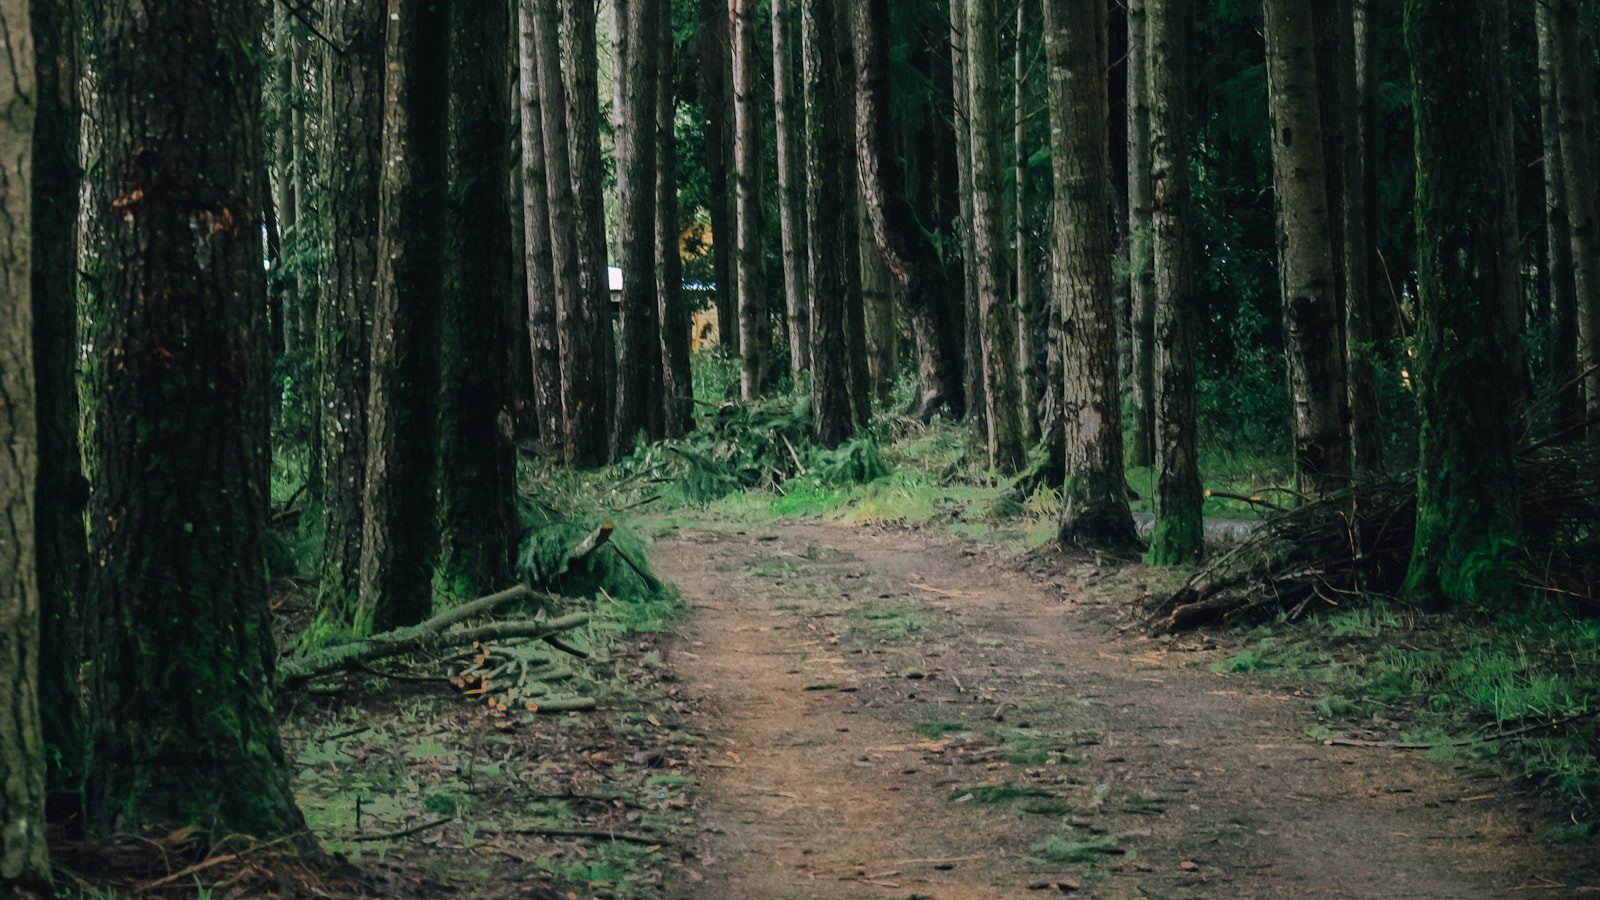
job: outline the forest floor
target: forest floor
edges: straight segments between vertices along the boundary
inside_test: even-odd
[[[734,523],[675,519],[659,525],[651,560],[681,590],[690,614],[663,659],[701,715],[699,842],[692,860],[672,873],[663,889],[669,896],[742,898],[881,897],[989,898],[1070,892],[1109,897],[1257,896],[1448,897],[1600,895],[1600,857],[1545,836],[1560,813],[1519,783],[1469,761],[1442,762],[1391,748],[1331,746],[1315,739],[1317,693],[1290,682],[1213,671],[1245,644],[1240,636],[1152,639],[1132,625],[1152,574],[1140,567],[1042,551],[1019,557],[995,552],[981,541],[922,531],[819,522]]]

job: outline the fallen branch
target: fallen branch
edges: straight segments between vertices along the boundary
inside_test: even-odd
[[[455,816],[444,816],[415,825],[389,832],[362,835],[338,839],[335,843],[348,843],[371,842],[393,840],[413,836],[457,820]]]
[[[447,631],[429,631],[420,626],[403,629],[313,652],[279,665],[277,682],[280,689],[295,689],[309,680],[382,659],[418,653],[430,653],[453,647],[521,638],[542,639],[581,627],[590,621],[589,613],[574,613],[560,618],[544,621],[523,621],[501,622]]]
[[[670,841],[659,837],[637,833],[612,831],[597,829],[561,828],[522,827],[520,828],[499,828],[481,829],[478,834],[492,836],[515,835],[552,837],[585,838],[625,842],[646,846],[671,845]]]
[[[1582,721],[1600,716],[1600,708],[1588,712],[1548,722],[1542,722],[1509,731],[1481,736],[1466,737],[1436,742],[1398,742],[1376,741],[1349,738],[1343,739],[1336,738],[1324,740],[1324,745],[1333,746],[1378,749],[1413,750],[1430,750],[1438,748],[1470,746],[1519,737],[1548,730],[1553,730],[1572,723]]]

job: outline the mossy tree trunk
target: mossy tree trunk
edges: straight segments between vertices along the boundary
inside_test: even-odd
[[[919,394],[913,414],[925,421],[943,409],[958,417],[966,408],[962,371],[965,337],[953,317],[963,302],[960,285],[951,275],[935,243],[938,227],[934,222],[925,226],[906,189],[910,179],[891,118],[889,12],[887,0],[862,0],[851,5],[855,66],[855,128],[858,172],[865,205],[867,228],[895,281],[916,338]],[[919,159],[934,160],[939,150],[932,144],[918,147]],[[931,182],[923,193],[932,196],[938,191]]]
[[[659,68],[654,110],[656,134],[655,277],[659,309],[665,434],[673,438],[688,433],[693,427],[693,378],[690,360],[691,321],[683,290],[682,227],[679,217],[677,168],[678,146],[676,130],[679,66],[674,27],[670,5],[657,17]]]
[[[518,51],[521,145],[523,227],[522,241],[527,283],[527,335],[531,350],[533,401],[541,442],[549,449],[561,449],[563,442],[561,372],[557,323],[557,285],[553,257],[552,225],[545,156],[543,104],[541,94],[538,51],[534,23],[536,0],[518,0]]]
[[[806,115],[796,87],[795,31],[798,23],[796,0],[772,0],[771,27],[779,227],[789,343],[791,372],[796,376],[810,368],[811,346],[809,330],[809,286],[806,279],[806,228],[804,216],[805,193],[803,151],[800,136]]]
[[[94,114],[103,134],[102,157],[110,206],[105,231],[103,321],[95,336],[94,358],[111,363],[98,368],[93,403],[92,596],[100,617],[94,714],[98,725],[88,782],[89,822],[100,831],[137,832],[148,826],[196,826],[215,835],[290,836],[305,831],[290,788],[270,694],[274,659],[265,558],[269,479],[266,289],[261,250],[263,183],[258,3],[248,0],[155,5],[129,0],[103,0],[96,25],[102,76]]]
[[[1315,498],[1349,483],[1350,453],[1344,358],[1325,149],[1317,71],[1312,7],[1298,0],[1267,0],[1265,7],[1269,109],[1271,115],[1274,184],[1279,214],[1280,276],[1294,418],[1296,479],[1302,492]]]
[[[384,92],[384,8],[371,0],[333,0],[326,6],[325,25],[339,49],[323,46],[323,134],[319,175],[323,180],[322,201],[327,213],[321,282],[316,310],[316,342],[320,439],[317,460],[323,542],[318,574],[320,611],[332,622],[345,627],[352,622],[359,592],[367,429],[371,325],[375,304],[379,217],[379,186],[382,168],[382,115]]]
[[[441,295],[444,281],[447,149],[448,83],[440,74],[449,71],[449,15],[431,0],[388,0],[383,146],[377,307],[374,318],[360,605],[356,622],[360,632],[417,624],[431,614],[438,525],[435,472],[438,455],[440,329],[443,321]]]
[[[517,531],[515,453],[509,422],[511,378],[504,365],[493,361],[510,359],[512,287],[509,185],[507,80],[510,72],[510,5],[490,3],[460,3],[450,7],[446,234],[440,369],[441,391],[438,473],[440,539],[439,583],[450,599],[471,599],[504,586],[510,574]]]
[[[1139,547],[1128,503],[1124,471],[1121,396],[1116,357],[1116,307],[1113,289],[1114,231],[1107,72],[1106,6],[1104,0],[1045,0],[1044,12],[1053,170],[1052,297],[1061,307],[1063,379],[1060,407],[1064,430],[1065,476],[1059,534],[1065,544],[1119,550]]]
[[[1203,552],[1202,489],[1198,468],[1195,386],[1195,341],[1199,304],[1193,281],[1193,238],[1190,232],[1191,194],[1188,169],[1191,139],[1187,119],[1186,57],[1190,37],[1187,0],[1146,0],[1150,104],[1152,187],[1152,253],[1155,295],[1155,524],[1147,560],[1159,565],[1182,565],[1198,559]]]
[[[1511,101],[1499,42],[1506,16],[1504,0],[1405,0],[1406,42],[1411,55],[1416,125],[1419,320],[1416,378],[1421,421],[1416,537],[1406,590],[1415,601],[1472,608],[1508,604],[1516,593],[1520,527],[1514,460],[1516,411],[1508,372],[1516,339],[1502,313],[1507,292],[1516,290],[1516,261],[1503,253],[1507,222],[1506,175],[1512,163],[1505,111]],[[1460,116],[1466,103],[1482,115]]]
[[[660,86],[657,69],[661,43],[657,18],[670,13],[659,0],[613,0],[612,49],[616,66],[612,124],[616,143],[616,170],[619,219],[620,263],[623,272],[614,445],[616,456],[630,453],[638,436],[660,440],[666,433],[660,310],[655,274],[657,230],[657,112],[655,95]]]
[[[32,259],[33,348],[37,399],[38,465],[36,524],[41,625],[41,709],[46,743],[51,747],[50,787],[52,794],[71,796],[81,792],[86,735],[85,698],[79,688],[78,669],[86,647],[88,610],[84,596],[88,561],[83,515],[87,500],[79,435],[77,292],[77,220],[79,213],[79,122],[77,28],[72,4],[62,0],[34,0],[31,6],[33,36],[37,58],[31,215],[33,224]]]
[[[35,138],[36,55],[28,1],[0,0],[0,195],[6,198],[0,209],[0,339],[0,711],[0,847],[0,893],[48,890],[50,877],[45,828],[46,763],[40,712],[40,601],[35,517],[38,498],[39,431],[35,393],[32,188]]]
[[[998,65],[998,0],[966,0],[965,60],[968,86],[967,115],[971,136],[973,261],[977,271],[988,461],[993,470],[1014,473],[1022,468],[1025,456],[1020,423],[1015,314],[1006,274],[1000,175]]]
[[[734,111],[735,267],[740,338],[740,397],[747,402],[758,399],[765,392],[768,322],[762,276],[761,230],[762,224],[759,129],[760,99],[757,93],[756,24],[755,0],[729,0],[729,11],[732,33],[732,60]]]
[[[563,356],[563,367],[577,367],[574,376],[584,395],[582,403],[568,410],[568,428],[577,432],[577,450],[573,462],[589,465],[603,464],[608,458],[616,391],[617,363],[610,295],[604,213],[604,177],[600,138],[600,103],[598,91],[597,0],[561,0],[559,5],[564,26],[561,35],[561,71],[566,81],[566,103],[561,107],[566,115],[573,189],[573,219],[577,232],[581,302],[575,317],[562,325],[562,344],[573,352]]]
[[[846,168],[850,160],[843,114],[844,79],[835,29],[836,0],[802,0],[802,49],[805,104],[808,112],[804,134],[807,182],[808,280],[812,288],[811,331],[814,348],[812,372],[812,399],[815,435],[819,444],[834,448],[849,438],[853,431],[846,328],[848,285],[847,255],[856,251],[849,246],[846,216],[853,215],[853,182]]]
[[[1133,363],[1132,404],[1132,462],[1138,467],[1154,465],[1155,352],[1154,341],[1155,294],[1151,239],[1151,180],[1149,75],[1146,0],[1128,0],[1127,100],[1128,110],[1128,249]]]

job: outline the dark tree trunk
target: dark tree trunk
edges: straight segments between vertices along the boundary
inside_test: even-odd
[[[812,403],[816,441],[827,447],[835,447],[847,440],[854,431],[846,335],[847,297],[852,289],[848,279],[849,232],[845,217],[854,213],[850,202],[854,183],[845,167],[849,165],[849,137],[842,118],[845,86],[834,25],[836,18],[835,0],[802,0],[802,48],[805,104],[808,111],[805,132],[809,265],[807,278],[812,287],[812,336],[815,349],[812,370]]]
[[[48,892],[50,875],[45,828],[46,762],[40,715],[40,593],[36,520],[40,433],[36,407],[34,343],[33,200],[36,94],[36,56],[28,3],[23,0],[0,0],[0,189],[5,201],[0,217],[0,321],[0,711],[0,820],[0,893]],[[39,34],[39,60],[47,57],[49,36]]]
[[[557,324],[557,287],[552,250],[551,218],[545,157],[544,116],[539,77],[539,60],[534,24],[536,0],[518,0],[522,170],[523,246],[526,275],[528,340],[531,350],[534,411],[542,444],[548,448],[559,449],[563,444],[561,373]]]
[[[657,182],[657,114],[655,94],[659,87],[658,69],[660,0],[613,0],[612,46],[616,69],[613,109],[619,218],[620,264],[623,271],[614,452],[619,457],[631,452],[638,436],[656,439],[666,436],[660,308],[655,278]]]
[[[867,372],[873,398],[881,406],[887,409],[898,375],[899,332],[895,308],[893,280],[884,256],[877,246],[863,198],[858,219],[862,291],[866,328]]]
[[[568,100],[562,76],[562,61],[558,39],[560,17],[558,0],[533,0],[537,9],[534,26],[540,76],[550,232],[557,298],[564,457],[569,464],[592,466],[603,464],[608,457],[610,401],[601,365],[612,357],[608,346],[603,360],[596,358],[591,337],[596,330],[590,317],[594,310],[585,292],[570,143],[568,137]]]
[[[450,6],[449,89],[446,228],[440,369],[441,395],[438,473],[440,539],[439,580],[448,599],[466,600],[503,588],[509,576],[517,537],[515,455],[509,417],[510,379],[501,361],[510,359],[509,308],[512,302],[509,189],[507,81],[511,73],[509,4],[461,3]]]
[[[1148,43],[1152,185],[1152,251],[1155,297],[1154,344],[1155,392],[1155,523],[1147,560],[1158,565],[1183,565],[1198,559],[1203,552],[1202,488],[1198,467],[1195,385],[1195,344],[1199,305],[1194,286],[1189,173],[1190,137],[1187,116],[1187,51],[1190,38],[1187,0],[1146,0]]]
[[[443,319],[440,295],[443,288],[447,158],[448,84],[439,74],[449,71],[449,13],[430,0],[388,0],[383,148],[377,305],[373,326],[369,428],[358,630],[381,630],[418,623],[429,615],[433,606],[432,583],[437,545],[436,465],[438,454],[440,335]]]
[[[332,0],[326,6],[325,23],[339,50],[324,48],[323,142],[320,165],[327,222],[323,271],[316,312],[316,333],[320,436],[318,464],[324,542],[319,569],[319,609],[341,627],[351,624],[359,594],[367,431],[368,367],[371,355],[370,334],[375,303],[379,218],[379,185],[382,169],[382,116],[384,92],[384,8],[372,0]]]
[[[966,0],[966,63],[968,87],[968,118],[971,137],[974,255],[981,322],[981,352],[984,377],[989,466],[1003,473],[1022,469],[1026,450],[1022,443],[1015,347],[1016,343],[1015,313],[1005,272],[1003,219],[1000,181],[998,63],[998,0]]]
[[[771,18],[778,203],[791,370],[795,376],[810,369],[809,286],[806,280],[806,243],[804,166],[801,136],[805,115],[795,83],[797,69],[794,39],[797,7],[794,0],[773,0]]]
[[[1104,74],[1108,69],[1105,0],[1045,0],[1044,9],[1053,171],[1052,296],[1060,304],[1063,375],[1060,409],[1064,430],[1064,476],[1060,538],[1067,544],[1124,551],[1139,547],[1127,498],[1115,336],[1113,189],[1109,150],[1109,97]]]
[[[563,24],[562,58],[568,101],[565,106],[570,146],[581,282],[584,301],[583,329],[562,336],[572,339],[573,359],[587,370],[586,377],[596,379],[594,405],[581,414],[584,429],[595,427],[603,444],[609,443],[616,394],[617,362],[609,284],[604,212],[604,175],[600,139],[601,114],[598,87],[597,30],[597,0],[562,0],[560,4]],[[603,446],[595,462],[603,462],[609,457]]]
[[[1585,380],[1586,414],[1590,419],[1600,414],[1600,326],[1600,197],[1596,197],[1596,176],[1592,142],[1593,64],[1586,63],[1582,51],[1580,18],[1576,0],[1550,0],[1555,14],[1553,52],[1557,80],[1561,154],[1563,159],[1578,315],[1578,356],[1581,365],[1592,372]]]
[[[75,795],[80,789],[86,738],[84,701],[76,676],[86,646],[84,593],[88,562],[83,514],[87,499],[79,437],[77,298],[77,222],[79,211],[79,115],[76,22],[71,4],[57,0],[33,0],[31,15],[37,59],[31,214],[33,226],[32,259],[33,344],[38,436],[37,503],[35,517],[39,596],[42,615],[40,690],[45,742],[51,747],[50,792]]]
[[[306,828],[291,794],[270,693],[274,658],[265,557],[270,464],[264,279],[260,211],[264,206],[257,2],[220,0],[200,5],[109,0],[100,4],[97,26],[102,65],[96,116],[104,137],[102,156],[108,197],[102,326],[96,331],[93,358],[115,362],[99,367],[93,407],[92,592],[100,617],[95,713],[98,725],[88,782],[90,822],[104,832],[137,832],[148,826],[196,825],[204,832],[262,837],[301,835]]]
[[[1577,378],[1579,371],[1577,304],[1574,283],[1573,247],[1566,189],[1565,162],[1561,152],[1558,80],[1554,59],[1555,17],[1550,3],[1538,3],[1535,8],[1539,66],[1547,254],[1548,301],[1551,312],[1548,374],[1551,385],[1559,389],[1554,399],[1553,417],[1556,430],[1573,427],[1582,420],[1582,384]]]
[[[1318,497],[1349,483],[1350,452],[1341,326],[1319,100],[1312,9],[1298,0],[1266,0],[1265,15],[1275,191],[1280,214],[1280,260],[1286,340],[1294,407],[1296,476],[1302,492]]]
[[[1040,33],[1033,27],[1035,3],[1019,0],[1016,10],[1013,56],[1012,129],[1012,202],[1013,278],[1015,305],[1020,416],[1023,441],[1030,447],[1039,442],[1044,389],[1043,374],[1038,363],[1038,349],[1041,345],[1040,329],[1048,317],[1040,315],[1040,308],[1050,302],[1048,291],[1042,292],[1035,287],[1032,260],[1034,239],[1029,207],[1029,183],[1030,149],[1027,137],[1030,52],[1035,45],[1028,35]]]
[[[856,63],[855,132],[859,177],[872,235],[896,283],[917,340],[919,396],[914,415],[925,422],[944,408],[959,417],[965,406],[960,362],[964,351],[961,332],[952,325],[951,306],[964,302],[958,294],[959,289],[940,257],[933,229],[925,229],[906,191],[908,178],[901,153],[896,149],[891,117],[889,21],[888,0],[862,0],[851,5]],[[932,159],[937,148],[921,147],[921,153]]]
[[[660,341],[663,366],[664,426],[668,437],[682,436],[693,428],[693,379],[690,359],[691,321],[683,290],[681,236],[683,231],[679,216],[677,172],[678,155],[676,130],[678,62],[670,6],[658,18],[658,39],[661,57],[655,102],[656,152],[656,232],[655,273],[661,332]]]
[[[966,0],[948,0],[951,26],[952,118],[956,135],[956,178],[959,203],[959,231],[957,237],[962,263],[962,328],[961,333],[964,380],[963,388],[969,420],[975,439],[987,439],[987,388],[985,382],[981,338],[982,320],[977,283],[978,266],[976,262],[972,170],[972,145],[970,121],[970,87],[968,75],[969,60],[966,51]]]
[[[1514,461],[1516,411],[1507,374],[1516,338],[1503,314],[1506,293],[1516,288],[1515,260],[1503,254],[1507,228],[1506,175],[1512,163],[1505,111],[1511,102],[1499,42],[1506,16],[1504,0],[1405,0],[1406,40],[1412,61],[1416,126],[1419,322],[1416,384],[1422,419],[1416,537],[1406,591],[1414,599],[1428,604],[1451,603],[1469,609],[1505,604],[1518,593],[1520,526]],[[1460,110],[1468,104],[1482,115],[1463,117]]]
[[[705,118],[703,154],[709,182],[715,298],[720,346],[727,355],[738,355],[739,349],[736,292],[733,273],[734,219],[729,187],[732,135],[732,105],[729,95],[731,77],[731,51],[726,0],[701,0],[700,61],[702,80],[702,105]]]
[[[1133,464],[1141,467],[1154,465],[1155,354],[1154,342],[1155,294],[1151,239],[1151,181],[1149,73],[1146,0],[1128,0],[1128,160],[1129,166],[1128,199],[1129,228],[1128,232],[1129,286],[1131,297],[1131,337],[1133,354],[1132,413]]]

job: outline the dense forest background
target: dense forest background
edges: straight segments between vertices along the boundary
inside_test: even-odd
[[[496,638],[588,655],[559,636],[591,620],[540,598],[583,591],[567,581],[613,533],[575,511],[577,494],[619,484],[655,486],[627,502],[695,505],[790,483],[841,492],[889,476],[902,438],[938,434],[945,471],[1050,515],[1060,545],[1179,568],[1182,583],[1153,600],[1155,629],[1270,620],[1376,595],[1470,619],[1529,608],[1582,617],[1597,610],[1600,202],[1595,180],[1600,10],[1589,0],[1125,0],[276,0],[153,5],[132,0],[0,0],[0,458],[0,892],[50,884],[49,846],[163,826],[275,840],[312,852],[278,732],[285,698],[309,681],[395,657]],[[613,564],[662,594],[637,545],[619,539]],[[1593,751],[1592,708],[1576,700],[1544,718],[1588,723],[1569,752]],[[1207,551],[1213,519],[1250,518],[1242,545]],[[510,609],[520,617],[470,630],[469,619]],[[304,604],[298,617],[273,614],[287,594]],[[526,701],[583,710],[591,697]]]

